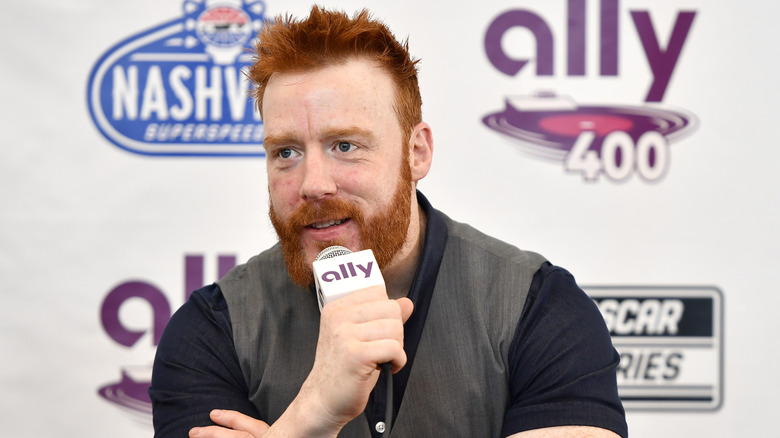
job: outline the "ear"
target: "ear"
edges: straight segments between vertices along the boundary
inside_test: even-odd
[[[430,169],[432,163],[433,145],[433,140],[431,128],[427,123],[421,122],[415,126],[412,132],[410,140],[410,154],[412,181],[417,182],[426,176]]]

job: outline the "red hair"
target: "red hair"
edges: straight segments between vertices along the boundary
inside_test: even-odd
[[[343,64],[350,60],[358,58],[371,60],[381,65],[393,80],[396,86],[394,106],[402,131],[410,133],[415,125],[422,121],[421,108],[422,104],[417,77],[417,60],[411,58],[408,49],[408,40],[401,44],[384,24],[372,18],[366,9],[355,14],[352,19],[342,12],[324,10],[315,5],[306,20],[295,20],[290,15],[277,17],[274,23],[266,23],[258,36],[256,47],[256,61],[249,70],[249,76],[255,86],[254,95],[258,110],[262,113],[263,94],[272,74],[315,70],[326,66]]]

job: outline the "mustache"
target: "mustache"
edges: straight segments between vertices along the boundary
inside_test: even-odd
[[[363,213],[357,206],[342,199],[327,199],[322,201],[310,202],[306,202],[298,206],[293,212],[287,222],[287,226],[298,229],[308,226],[314,223],[332,220],[351,219],[362,223],[363,219]]]

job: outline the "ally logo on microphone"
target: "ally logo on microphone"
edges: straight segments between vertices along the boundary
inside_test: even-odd
[[[370,249],[357,252],[353,252],[341,247],[332,247],[323,251],[317,258],[313,264],[314,277],[320,309],[326,304],[336,300],[356,291],[374,287],[380,287],[384,289],[385,283],[373,253]],[[335,255],[327,255],[331,248],[335,248]]]
[[[362,272],[365,279],[370,277],[374,262],[373,261],[369,261],[366,266],[359,264],[355,265],[354,263],[350,262],[338,265],[339,271],[328,271],[323,274],[321,279],[326,282],[331,282],[358,276],[356,269]]]

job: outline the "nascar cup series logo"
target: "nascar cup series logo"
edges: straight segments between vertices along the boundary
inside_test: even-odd
[[[110,141],[122,149],[144,155],[237,156],[262,156],[263,126],[248,94],[248,86],[243,69],[252,63],[251,41],[264,23],[264,3],[259,0],[184,0],[183,16],[131,36],[108,50],[98,61],[90,74],[87,97],[90,114],[98,130]]]
[[[644,105],[590,104],[579,103],[571,94],[552,91],[522,93],[504,98],[504,108],[485,115],[482,120],[485,126],[513,140],[520,150],[537,157],[560,162],[566,171],[580,174],[587,181],[597,181],[602,175],[615,182],[625,181],[635,175],[648,182],[660,181],[669,169],[671,160],[670,144],[692,132],[697,125],[696,118],[684,110],[666,108],[660,104],[669,85],[695,17],[696,11],[679,11],[669,37],[658,36],[648,11],[632,10],[621,16],[619,0],[600,0],[598,33],[588,32],[587,0],[568,0],[567,13],[561,17],[566,24],[565,35],[556,35],[547,20],[533,11],[522,9],[509,10],[500,14],[487,26],[484,43],[486,56],[494,68],[508,76],[518,76],[531,62],[535,62],[535,77],[548,79],[556,74],[555,49],[561,47],[564,51],[566,78],[586,76],[587,60],[597,58],[587,56],[587,36],[598,35],[598,77],[620,77],[620,40],[618,31],[621,18],[631,18],[652,76]],[[505,34],[516,29],[522,29],[530,33],[536,53],[528,59],[508,54]],[[559,83],[567,87],[583,83],[581,79],[576,82],[564,80]],[[628,73],[625,80],[632,80],[635,75]],[[566,43],[557,46],[556,41]]]
[[[720,289],[708,286],[686,287],[584,286],[583,288],[598,306],[609,330],[614,346],[620,355],[620,362],[617,368],[618,391],[626,410],[715,410],[720,408],[723,398],[723,295]]]

